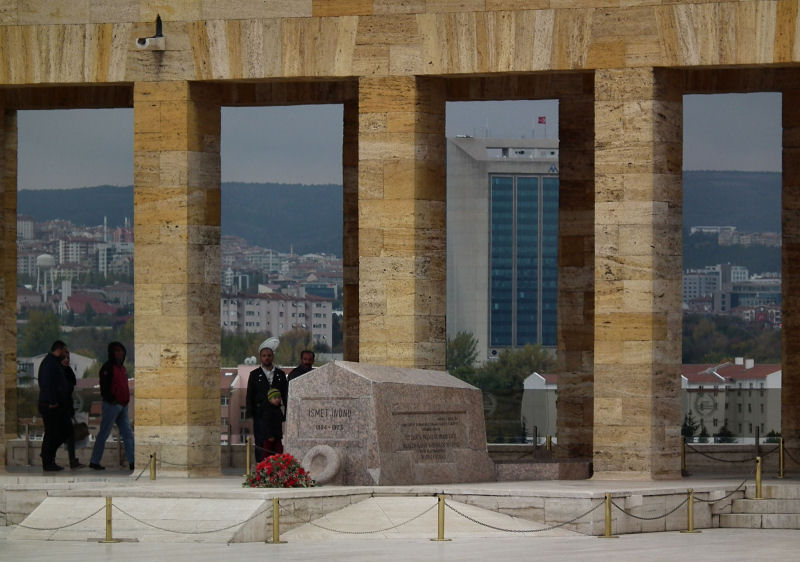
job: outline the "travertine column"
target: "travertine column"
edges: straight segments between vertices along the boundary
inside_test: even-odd
[[[573,76],[574,83],[567,94],[559,97],[559,255],[558,348],[559,352],[557,418],[558,447],[557,454],[563,457],[590,457],[592,453],[593,392],[594,272],[594,90],[593,74]]]
[[[136,383],[135,428],[138,464],[143,464],[153,450],[164,463],[163,469],[195,475],[218,474],[220,470],[219,325],[220,265],[220,104],[203,87],[183,82],[135,83],[134,90],[135,138],[134,142],[135,294]]]
[[[599,478],[674,478],[680,476],[681,266],[681,166],[682,98],[676,74],[648,69],[598,71],[595,76],[595,248],[594,457],[595,476]]]
[[[790,453],[797,459],[800,454],[800,354],[800,89],[782,91],[782,124],[783,128],[782,177],[782,305],[783,324],[782,351],[781,432]],[[786,83],[796,84],[795,80]]]
[[[17,172],[17,130],[16,111],[6,110],[0,96],[0,210],[2,217],[0,224],[0,409],[3,413],[0,417],[0,467],[5,465],[7,440],[16,437],[18,423],[17,414],[16,357],[17,334],[16,325],[16,259],[17,255],[16,240]]]
[[[343,329],[344,359],[348,361],[358,361],[359,355],[359,242],[358,189],[358,101],[344,101],[343,108],[343,307]]]
[[[441,80],[409,77],[369,78],[359,80],[358,198],[359,296],[359,361],[397,366],[437,369],[445,369],[446,269],[445,207],[446,183],[444,126],[445,120],[444,84]]]

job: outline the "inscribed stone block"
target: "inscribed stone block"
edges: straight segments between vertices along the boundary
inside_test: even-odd
[[[487,453],[481,394],[479,390],[443,372],[346,362],[333,362],[290,382],[285,443],[288,452],[301,459],[313,446],[325,444],[337,450],[341,459],[344,483],[350,485],[402,485],[486,481],[493,479],[494,467]],[[390,354],[402,354],[407,345],[391,345]]]

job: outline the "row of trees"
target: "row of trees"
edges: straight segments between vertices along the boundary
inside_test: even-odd
[[[755,323],[748,322],[736,317],[702,315],[698,314],[684,314],[683,321],[682,357],[683,363],[716,363],[723,359],[734,357],[746,357],[755,359],[759,363],[781,363],[781,330]]]

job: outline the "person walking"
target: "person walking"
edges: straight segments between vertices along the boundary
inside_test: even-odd
[[[85,467],[78,459],[75,452],[75,427],[73,422],[75,413],[73,392],[77,384],[77,378],[70,364],[70,353],[66,349],[61,359],[61,365],[64,371],[68,386],[69,394],[69,401],[68,408],[69,412],[68,417],[70,428],[65,442],[68,453],[70,465],[70,469],[79,469]]]
[[[93,449],[89,466],[96,470],[105,470],[101,463],[106,441],[110,434],[113,424],[117,424],[124,446],[130,470],[134,470],[134,435],[130,424],[128,412],[128,404],[130,400],[130,393],[127,372],[124,366],[126,350],[122,343],[115,341],[108,344],[108,359],[101,367],[99,373],[100,387],[102,399],[102,414],[101,425]]]
[[[57,340],[51,346],[50,351],[44,358],[39,366],[38,375],[39,394],[38,401],[38,410],[43,420],[44,426],[44,433],[40,454],[44,471],[60,471],[65,468],[55,463],[55,456],[58,449],[67,439],[67,435],[72,431],[72,425],[70,419],[72,407],[68,382],[64,370],[61,365],[61,359],[67,351],[67,346],[63,341]]]
[[[288,391],[288,383],[286,375],[281,369],[273,365],[274,357],[274,350],[279,344],[279,338],[272,337],[262,342],[258,349],[261,365],[250,373],[248,380],[246,399],[246,418],[253,418],[253,432],[256,445],[256,461],[260,463],[267,455],[263,445],[268,437],[267,431],[269,408],[269,401],[268,396],[271,389],[277,389],[280,394],[281,402],[285,404]],[[281,416],[283,422],[285,417]]]

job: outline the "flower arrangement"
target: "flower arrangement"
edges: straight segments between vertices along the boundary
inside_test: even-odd
[[[277,488],[312,487],[316,485],[308,473],[293,456],[287,453],[282,453],[267,457],[256,465],[254,473],[246,476],[243,487],[262,488]]]

